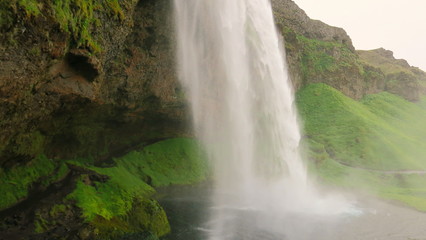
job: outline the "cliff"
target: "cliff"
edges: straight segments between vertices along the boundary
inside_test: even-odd
[[[164,212],[150,196],[154,193],[153,187],[172,183],[177,184],[190,183],[206,176],[194,161],[203,162],[193,152],[198,147],[183,139],[168,143],[161,140],[190,135],[183,93],[175,77],[173,51],[173,29],[170,1],[143,0],[77,1],[14,0],[1,2],[0,92],[0,192],[3,197],[0,201],[0,239],[43,239],[64,237],[68,239],[103,239],[118,238],[124,234],[133,233],[164,235],[170,230]],[[173,180],[169,173],[168,181],[156,181],[167,168],[171,155],[180,166],[191,164],[189,168],[182,167],[181,175],[193,177]],[[128,157],[118,160],[127,154],[138,154],[142,166],[133,165]],[[149,154],[142,152],[149,148],[154,149]],[[146,169],[134,171],[142,167]]]
[[[424,72],[417,68],[409,66],[408,61],[395,59],[392,52],[382,49],[367,51],[355,51],[350,38],[343,29],[331,26],[317,20],[313,20],[291,0],[272,0],[274,11],[275,21],[284,38],[288,64],[294,86],[296,90],[310,83],[325,83],[335,88],[354,99],[360,99],[366,95],[386,91],[399,95],[410,101],[417,101],[425,93]]]
[[[378,92],[384,90],[384,76],[380,70],[364,63],[360,61],[359,57],[355,51],[351,40],[345,31],[341,28],[333,27],[319,21],[310,19],[303,10],[301,10],[292,0],[273,0],[274,15],[278,30],[282,32],[285,41],[285,45],[289,67],[295,89],[299,89],[309,83],[316,83],[320,82],[325,83],[341,91],[346,95],[353,98],[358,99],[362,98],[364,95]]]
[[[38,4],[39,13],[28,12],[20,3],[10,4],[9,11],[13,12],[11,26],[4,24],[2,30],[0,91],[1,97],[0,109],[3,114],[0,124],[1,165],[12,165],[15,158],[30,158],[41,153],[53,158],[70,158],[91,155],[100,160],[145,141],[179,135],[186,131],[183,125],[186,121],[184,112],[182,95],[174,73],[174,62],[171,44],[172,30],[169,1],[123,1],[113,9],[107,4],[101,5],[102,1],[80,6],[80,1],[69,1],[74,10],[66,9],[67,4],[59,5],[46,1]],[[32,142],[36,135],[39,142]]]
[[[426,73],[417,67],[410,66],[406,60],[402,59],[395,59],[392,51],[380,48],[375,50],[365,51],[357,51],[360,57],[361,61],[365,62],[365,63],[380,69],[385,75],[385,86],[384,90],[401,96],[410,101],[418,101],[422,95],[426,95]]]
[[[140,238],[156,237],[166,234],[169,228],[164,211],[152,197],[155,187],[171,184],[187,184],[203,180],[207,175],[207,168],[196,144],[185,138],[192,135],[183,91],[177,81],[175,72],[173,19],[170,0],[99,0],[81,1],[13,0],[0,2],[0,152],[0,194],[5,197],[0,201],[0,239],[43,239],[63,237],[67,239],[119,239],[128,234]],[[408,98],[412,83],[421,81],[407,80],[410,84],[399,84],[402,72],[390,73],[360,52],[356,52],[349,37],[344,30],[310,19],[292,0],[272,0],[277,27],[283,34],[292,79],[296,90],[311,83],[323,82],[358,100],[367,94],[388,90]],[[404,74],[408,72],[408,78],[425,75],[420,71],[404,66]],[[182,165],[182,172],[171,172],[177,165]],[[188,176],[185,180],[178,176]]]

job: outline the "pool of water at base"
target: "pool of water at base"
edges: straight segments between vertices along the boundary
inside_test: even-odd
[[[162,188],[158,190],[157,199],[166,211],[172,229],[170,234],[166,236],[161,240],[426,240],[426,213],[419,212],[405,207],[398,206],[375,199],[368,199],[364,197],[355,198],[356,205],[353,210],[337,216],[327,217],[304,213],[291,212],[283,216],[272,216],[268,213],[249,209],[243,209],[231,208],[227,209],[227,217],[234,224],[225,224],[224,227],[232,228],[234,235],[230,236],[216,236],[211,229],[212,223],[210,217],[211,212],[216,210],[211,197],[213,192],[211,184],[203,184],[192,186],[183,186]],[[272,217],[275,221],[270,221]]]

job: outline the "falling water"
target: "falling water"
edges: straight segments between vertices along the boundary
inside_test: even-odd
[[[306,170],[299,153],[300,134],[294,102],[294,98],[284,56],[274,23],[269,0],[175,0],[178,47],[179,76],[186,91],[191,104],[196,134],[204,145],[213,164],[215,184],[214,204],[208,226],[210,240],[269,239],[287,239],[291,235],[283,230],[283,223],[293,214],[304,213],[317,214],[341,211],[335,201],[320,199],[310,186]]]

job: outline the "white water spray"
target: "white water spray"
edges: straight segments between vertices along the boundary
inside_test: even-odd
[[[294,104],[294,98],[281,46],[274,23],[269,0],[175,0],[178,47],[179,77],[187,92],[192,109],[196,134],[203,143],[213,164],[215,183],[214,207],[211,215],[209,239],[221,240],[254,239],[284,239],[289,237],[288,233],[281,234],[283,219],[296,212],[315,213],[341,211],[336,202],[320,199],[310,187],[305,167],[300,158],[299,149],[300,134]],[[250,232],[241,236],[241,231]]]

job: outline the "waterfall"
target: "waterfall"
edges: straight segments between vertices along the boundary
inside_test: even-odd
[[[192,109],[194,127],[197,136],[205,147],[214,169],[215,190],[209,225],[209,240],[266,239],[284,239],[281,223],[288,216],[298,212],[315,213],[339,211],[339,205],[333,202],[320,199],[309,183],[306,170],[299,153],[300,134],[292,89],[282,48],[283,44],[279,39],[274,23],[271,7],[269,0],[175,0],[175,8],[178,50],[179,78],[185,90]]]

